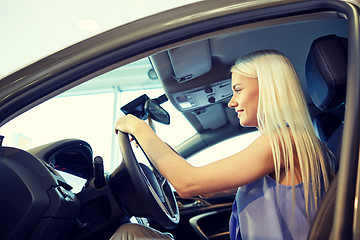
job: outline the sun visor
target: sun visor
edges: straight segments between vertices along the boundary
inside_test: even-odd
[[[188,81],[200,76],[206,73],[211,70],[212,64],[209,44],[208,40],[205,40],[189,44],[168,50],[168,54],[173,68],[174,73],[174,77],[179,83]]]
[[[219,103],[204,108],[193,111],[192,113],[197,119],[201,124],[204,129],[216,129],[225,125],[227,122],[226,114],[223,105]]]

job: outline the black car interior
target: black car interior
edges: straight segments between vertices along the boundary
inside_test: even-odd
[[[336,172],[339,165],[343,126],[346,89],[347,69],[347,39],[334,35],[330,35],[316,39],[311,46],[306,65],[306,79],[310,95],[314,103],[322,112],[313,120],[315,128],[318,130],[319,138],[325,140],[325,144],[334,155],[335,167]],[[313,223],[309,235],[309,239],[329,239],[333,222],[338,178],[336,174],[331,183],[329,190],[325,196],[320,206]]]
[[[1,155],[0,168],[2,185],[0,202],[4,206],[0,215],[1,228],[0,235],[0,239],[37,239],[41,236],[44,239],[65,238],[69,230],[73,227],[75,218],[80,214],[81,208],[81,203],[71,190],[72,188],[59,174],[55,169],[48,164],[46,164],[33,155],[25,151],[19,149],[6,147],[0,147]],[[83,149],[84,154],[92,153],[87,144],[81,141],[75,141],[71,147]]]
[[[184,159],[225,139],[256,130],[241,127],[234,111],[226,106],[232,94],[229,69],[239,56],[258,49],[274,48],[285,53],[292,60],[304,88],[314,126],[319,137],[335,156],[335,169],[338,170],[344,121],[348,47],[347,42],[347,20],[333,11],[319,14],[310,15],[269,24],[234,29],[210,38],[206,37],[199,38],[194,42],[159,50],[149,58],[162,84],[167,97],[174,107],[184,115],[198,132],[175,149]],[[132,216],[152,219],[153,215],[148,206],[142,203],[144,197],[139,194],[127,166],[121,165],[112,173],[105,176],[105,184],[95,172],[91,146],[83,140],[68,139],[25,151],[20,149],[0,146],[0,169],[1,193],[0,201],[1,209],[0,220],[1,226],[0,239],[108,239],[120,224],[129,222]],[[228,238],[228,221],[234,196],[230,195],[220,198],[204,199],[196,197],[183,200],[175,194],[176,198],[170,205],[170,214],[177,215],[176,210],[180,212],[182,224],[170,231],[179,239],[206,239],[219,240]],[[328,239],[331,233],[334,211],[338,174],[336,173],[329,190],[320,206],[309,234],[309,239]],[[88,181],[80,193],[74,194],[71,187],[56,170],[65,170]],[[148,172],[148,167],[136,164],[135,168],[157,183],[161,176]],[[163,231],[169,230],[163,224],[150,220],[152,226]],[[75,159],[72,166],[65,159]]]
[[[328,148],[332,151],[336,158],[335,169],[338,170],[340,154],[341,140],[343,126],[345,106],[346,83],[347,73],[347,39],[333,35],[328,35],[315,40],[312,45],[309,54],[306,64],[306,81],[311,98],[315,105],[322,111],[313,120],[314,127],[318,132],[318,137],[326,143]]]
[[[333,35],[325,36],[315,40],[311,46],[308,58],[306,64],[306,78],[311,97],[315,105],[322,111],[317,118],[314,119],[314,126],[318,131],[320,139],[326,139],[325,143],[334,155],[335,165],[335,170],[337,170],[339,165],[343,126],[346,88],[347,68],[347,39]],[[322,202],[312,225],[309,235],[309,239],[329,239],[330,237],[334,214],[337,184],[338,178],[336,174],[325,197]],[[336,119],[340,119],[340,121],[334,121],[334,115]]]

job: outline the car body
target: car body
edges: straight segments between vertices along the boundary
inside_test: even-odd
[[[194,127],[196,134],[174,148],[184,159],[233,137],[255,131],[255,129],[241,127],[234,112],[226,107],[231,95],[229,69],[239,56],[260,49],[275,49],[284,53],[293,63],[301,81],[312,119],[316,119],[324,111],[314,105],[306,81],[306,62],[311,44],[317,38],[328,35],[335,35],[348,39],[348,56],[346,106],[342,144],[337,196],[334,221],[332,225],[332,236],[336,239],[345,239],[350,236],[359,237],[357,168],[359,148],[359,84],[360,80],[359,1],[316,0],[306,1],[299,0],[237,1],[229,0],[200,2],[177,8],[126,24],[73,45],[25,67],[0,79],[0,126],[4,126],[37,105],[73,88],[91,85],[95,88],[114,86],[114,82],[107,82],[104,76],[108,74],[116,75],[118,70],[144,59],[149,59],[156,74],[163,89],[171,103]],[[107,174],[101,187],[96,187],[91,144],[81,139],[71,139],[58,141],[27,150],[3,146],[0,151],[0,166],[1,212],[0,223],[8,229],[2,233],[1,239],[108,239],[115,230],[134,216],[163,231],[169,231],[178,239],[222,239],[227,237],[227,223],[234,195],[208,199],[197,198],[183,199],[177,196],[176,202],[180,211],[180,223],[172,229],[167,229],[152,220],[152,214],[141,201],[135,201],[140,195],[135,191],[136,185],[126,173],[114,186],[110,182],[122,168]],[[79,176],[87,180],[86,186],[78,193],[73,193],[69,184],[58,173],[58,169],[51,160],[68,169],[69,173]],[[133,84],[134,88],[138,87],[133,79],[126,80],[119,79],[117,86]]]

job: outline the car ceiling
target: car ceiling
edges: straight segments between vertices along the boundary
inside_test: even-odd
[[[278,22],[278,25],[266,27],[262,26],[252,29],[239,30],[234,33],[230,33],[207,39],[210,48],[209,51],[213,62],[217,62],[213,66],[214,69],[219,63],[228,68],[235,62],[238,57],[250,52],[261,49],[276,49],[286,54],[292,61],[298,73],[302,83],[304,84],[304,68],[306,56],[311,43],[317,37],[333,33],[339,36],[347,36],[347,24],[346,20],[334,13],[314,14],[306,16],[312,20],[302,21],[295,17]],[[147,57],[108,72],[78,86],[74,89],[68,92],[89,91],[97,89],[108,89],[116,85],[121,91],[161,87],[161,81],[158,79],[144,79],[144,75],[151,70]],[[173,76],[173,69],[169,58],[163,58],[160,63],[153,61],[158,75],[162,81],[165,81]],[[194,86],[202,86],[201,78],[189,84],[182,84],[183,86],[175,84],[167,86],[168,91],[171,92],[181,89],[188,89]],[[321,16],[327,19],[321,20]],[[228,73],[228,69],[223,69]],[[162,76],[167,74],[169,76]]]

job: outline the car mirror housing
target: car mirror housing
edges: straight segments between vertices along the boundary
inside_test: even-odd
[[[145,102],[144,110],[147,115],[152,119],[158,122],[165,124],[170,124],[170,116],[168,112],[164,109],[157,103],[153,100],[149,100]]]
[[[154,120],[155,121],[165,124],[170,124],[170,116],[168,112],[159,105],[169,100],[167,99],[165,94],[155,99],[150,99],[145,93],[137,98],[122,107],[121,106],[121,111],[125,114],[131,114],[137,117],[142,120],[146,120],[148,117]]]

